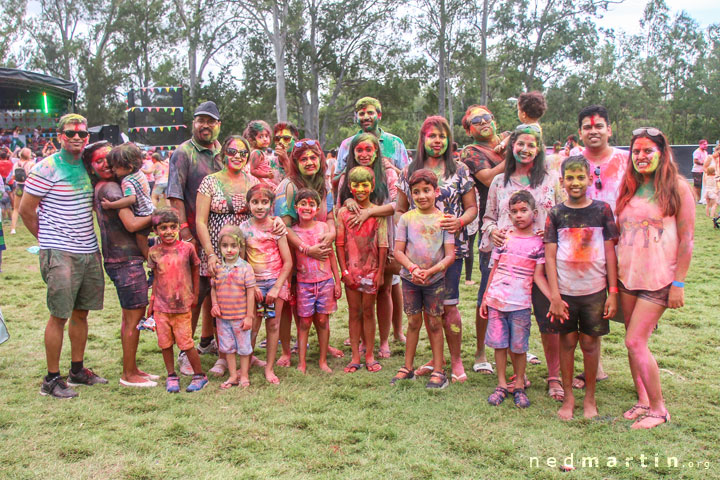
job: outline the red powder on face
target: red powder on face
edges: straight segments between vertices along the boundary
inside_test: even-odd
[[[590,119],[590,123],[591,127],[594,127],[595,125],[595,115],[592,115]]]

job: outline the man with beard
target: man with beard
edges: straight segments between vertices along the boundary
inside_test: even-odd
[[[177,148],[170,159],[168,183],[166,194],[171,206],[177,210],[180,218],[180,239],[185,242],[191,242],[197,249],[198,243],[195,225],[197,191],[203,179],[208,175],[219,171],[223,168],[222,159],[218,157],[222,146],[218,140],[221,124],[218,108],[214,102],[209,101],[201,104],[194,113],[192,128],[192,137]],[[203,316],[200,345],[198,347],[198,353],[217,353],[217,347],[213,337],[213,326],[210,311],[210,277],[201,277],[199,294],[197,305],[192,312],[192,329],[194,334],[202,306]],[[184,353],[178,356],[181,374],[192,375],[193,371]]]
[[[481,222],[485,212],[489,187],[495,176],[504,172],[505,164],[502,152],[495,152],[495,148],[508,134],[498,135],[494,116],[487,107],[480,105],[470,105],[462,119],[462,125],[468,135],[472,137],[475,142],[463,148],[461,155],[461,161],[467,165],[475,183],[479,195],[478,216]],[[479,251],[479,264],[481,276],[476,313],[476,326],[477,344],[473,369],[477,373],[494,374],[492,366],[487,360],[485,350],[485,335],[487,327],[487,319],[483,319],[480,314],[480,306],[487,283],[490,271],[488,267],[491,251]]]

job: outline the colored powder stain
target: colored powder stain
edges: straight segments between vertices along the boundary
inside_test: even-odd
[[[461,329],[459,328],[461,327],[455,324],[451,324],[453,325],[450,325],[450,330],[454,333],[460,333]]]
[[[72,187],[75,191],[92,191],[92,186],[87,172],[84,167],[81,160],[75,160],[72,155],[64,150],[61,150],[54,158],[54,167],[58,172]]]
[[[570,251],[572,255],[572,262],[579,267],[584,267],[583,269],[589,267],[594,258],[596,258],[594,245],[592,241],[593,239],[593,231],[585,228],[570,228],[569,231],[569,238],[571,242],[571,246]]]

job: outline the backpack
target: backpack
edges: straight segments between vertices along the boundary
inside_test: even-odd
[[[19,183],[23,183],[25,182],[27,178],[27,174],[24,168],[25,167],[17,167],[17,165],[14,171],[14,177],[15,181]]]

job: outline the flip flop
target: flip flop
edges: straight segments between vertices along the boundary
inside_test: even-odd
[[[351,346],[351,340],[350,338],[346,338],[343,343],[344,346]]]
[[[360,369],[363,368],[363,364],[355,363],[350,363],[344,368],[344,372],[347,373],[354,373]]]
[[[561,379],[557,377],[549,377],[546,381],[548,388],[548,395],[557,401],[563,402],[564,398],[564,394],[565,395]],[[555,386],[550,386],[552,382]]]
[[[237,382],[224,381],[219,387],[220,389],[225,390],[229,389],[233,387],[236,387],[240,384]]]
[[[578,389],[584,389],[585,387],[585,376],[584,372],[582,372],[574,377],[573,382],[573,388]],[[604,377],[596,378],[596,382],[601,382],[609,379],[609,375],[607,374],[606,373]],[[582,382],[582,385],[579,385],[579,382]]]
[[[491,363],[486,361],[487,362],[478,362],[473,365],[473,371],[477,373],[481,373],[483,374],[490,375],[494,374],[494,370]]]
[[[384,359],[389,358],[391,357],[391,353],[390,349],[380,349],[378,353],[378,355],[379,357]]]
[[[382,365],[378,362],[380,361],[375,361],[368,363],[366,366],[367,371],[373,373],[382,370]]]
[[[250,385],[250,381],[248,380],[244,381],[241,381],[240,384],[243,388],[249,387]]]
[[[429,364],[425,364],[414,371],[414,375],[417,376],[423,376],[427,375],[432,374],[434,370],[433,366]]]
[[[535,355],[529,352],[526,352],[526,354],[527,362],[532,365],[537,365],[541,364],[541,362],[539,358]]]
[[[451,375],[451,379],[452,383],[463,383],[467,380],[467,376],[465,372],[460,375],[452,374]]]

